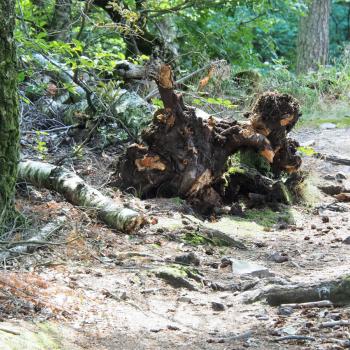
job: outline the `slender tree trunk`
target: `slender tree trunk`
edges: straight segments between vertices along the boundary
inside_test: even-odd
[[[72,0],[56,0],[53,15],[49,27],[50,37],[55,40],[68,41],[70,37],[70,27],[72,18],[71,14],[72,10]]]
[[[331,6],[331,0],[313,0],[309,7],[308,14],[300,19],[299,26],[299,31],[297,47],[297,73],[303,73],[312,69],[316,70],[319,65],[324,65],[327,63],[329,46],[329,22]]]
[[[19,126],[17,102],[17,88],[16,83],[17,81],[15,44],[13,34],[15,23],[15,0],[1,0],[0,3],[0,97],[0,231],[6,219],[10,217],[14,210],[13,203],[19,156]]]

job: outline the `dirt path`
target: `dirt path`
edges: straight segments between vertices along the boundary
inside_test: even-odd
[[[349,205],[343,205],[346,211],[342,212],[327,209],[327,205],[335,200],[331,196],[321,195],[311,187],[309,200],[320,210],[304,207],[285,208],[279,212],[251,210],[245,219],[227,215],[214,223],[199,223],[185,203],[178,199],[157,199],[142,202],[134,199],[131,204],[155,217],[159,221],[135,236],[117,235],[103,226],[92,221],[80,211],[48,193],[35,194],[40,197],[23,200],[22,207],[30,206],[32,211],[41,211],[43,215],[63,213],[69,217],[71,224],[64,233],[67,240],[73,237],[79,238],[64,246],[40,250],[22,260],[22,270],[18,269],[16,261],[8,266],[8,275],[14,283],[19,279],[24,286],[33,286],[32,276],[42,279],[47,285],[39,287],[36,292],[60,310],[53,311],[48,307],[27,309],[14,298],[17,308],[10,318],[6,316],[0,324],[0,349],[15,349],[97,349],[249,349],[343,349],[334,339],[343,340],[349,339],[349,327],[319,329],[319,324],[330,319],[350,319],[350,308],[328,308],[296,311],[289,315],[278,315],[278,310],[262,302],[246,303],[267,286],[326,279],[346,273],[350,270],[349,246],[342,241],[350,235]],[[350,130],[336,129],[332,130],[302,130],[295,136],[303,142],[314,140],[316,151],[350,157]],[[338,166],[311,158],[304,161],[304,167],[310,170],[312,179],[343,172],[350,181],[350,167]],[[204,229],[202,225],[222,231],[245,244],[246,250],[215,244],[216,240],[205,240],[201,234]],[[250,262],[266,268],[259,276],[232,271],[232,264],[246,265]],[[313,340],[275,342],[281,336],[298,334],[314,338]],[[271,260],[271,255],[277,252],[288,261],[280,263]],[[170,284],[186,282],[185,287],[177,288]],[[328,216],[329,222],[322,221],[322,216]]]

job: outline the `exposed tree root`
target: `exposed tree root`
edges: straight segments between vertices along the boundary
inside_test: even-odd
[[[27,160],[19,164],[19,178],[32,184],[39,187],[44,187],[56,191],[64,196],[71,203],[82,207],[95,209],[100,217],[106,224],[115,229],[125,232],[131,232],[140,228],[145,222],[145,218],[140,214],[130,209],[124,207],[120,204],[110,198],[106,197],[102,193],[85,183],[80,177],[73,173],[68,171],[62,167],[57,167],[46,163]]]
[[[262,295],[266,298],[268,303],[273,306],[289,303],[303,303],[324,300],[328,300],[332,302],[336,305],[346,304],[350,303],[350,276],[346,275],[338,279],[319,283],[317,284],[312,284],[289,286],[285,286],[271,289]]]
[[[251,149],[264,158],[271,164],[272,172],[278,177],[282,171],[289,173],[294,172],[301,166],[301,159],[296,153],[297,142],[286,138],[287,134],[296,123],[300,116],[299,105],[295,99],[288,95],[271,92],[263,94],[256,103],[247,122],[227,121],[216,119],[212,117],[202,118],[196,114],[196,109],[185,105],[181,96],[174,92],[174,85],[171,68],[167,65],[161,65],[154,75],[164,107],[156,112],[152,124],[142,132],[143,144],[134,144],[129,147],[119,166],[120,182],[124,188],[133,188],[143,197],[153,197],[158,195],[169,196],[179,196],[187,199],[194,204],[203,212],[208,212],[213,206],[217,206],[222,200],[224,194],[219,190],[223,174],[227,169],[227,159],[239,150]],[[269,192],[274,191],[271,181],[264,189],[269,188]],[[261,188],[261,184],[257,182],[255,187]],[[255,174],[247,177],[255,179]]]

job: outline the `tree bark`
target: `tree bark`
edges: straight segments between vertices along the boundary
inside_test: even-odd
[[[140,214],[105,196],[100,192],[87,184],[77,175],[68,171],[61,167],[57,167],[46,163],[31,161],[20,162],[19,169],[19,178],[31,183],[36,186],[43,187],[54,190],[63,195],[67,200],[73,204],[88,208],[95,209],[102,220],[112,228],[125,232],[130,232],[138,230],[145,222],[144,217]]]
[[[299,26],[299,30],[297,46],[297,74],[308,72],[310,70],[317,70],[319,65],[325,65],[328,59],[329,43],[329,22],[331,6],[331,0],[313,0],[309,7],[308,14],[300,19]]]
[[[17,99],[17,83],[16,60],[15,44],[13,34],[15,23],[15,4],[14,0],[2,0],[0,3],[0,67],[0,231],[4,224],[14,213],[14,196],[19,154],[19,125]]]
[[[68,41],[70,37],[70,27],[72,18],[71,17],[72,4],[72,0],[56,0],[53,14],[48,30],[50,34],[50,38],[54,40]]]

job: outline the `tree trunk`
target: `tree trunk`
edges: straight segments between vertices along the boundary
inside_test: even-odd
[[[299,26],[299,32],[297,46],[297,73],[304,73],[310,70],[316,70],[319,65],[324,65],[327,63],[329,46],[329,23],[331,4],[331,0],[313,0],[309,7],[308,14],[300,19]]]
[[[79,206],[96,210],[101,219],[112,228],[125,232],[132,232],[136,231],[145,224],[146,220],[142,215],[135,211],[124,207],[122,203],[118,203],[117,201],[105,196],[100,192],[87,184],[77,175],[62,168],[47,163],[37,162],[28,160],[20,163],[19,168],[19,178],[36,186],[43,187],[56,191],[61,194],[70,202]]]
[[[53,15],[51,21],[49,25],[49,30],[50,36],[53,40],[68,41],[70,37],[71,14],[72,4],[72,0],[56,0]]]
[[[13,32],[15,24],[15,4],[14,0],[2,0],[0,3],[0,67],[0,230],[3,226],[4,222],[10,218],[14,211],[14,196],[19,154],[19,126],[17,100],[17,84],[16,59],[15,44],[13,36]]]

